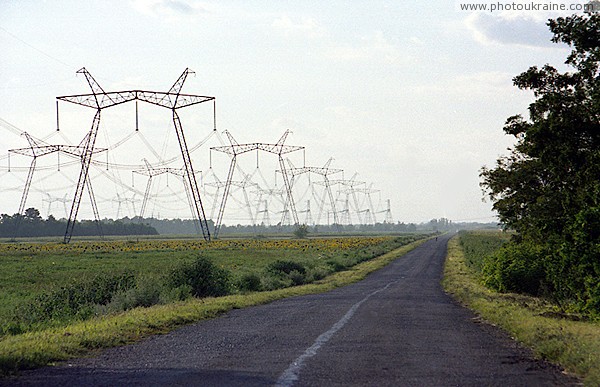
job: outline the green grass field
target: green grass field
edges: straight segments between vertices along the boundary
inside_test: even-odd
[[[48,324],[38,321],[30,326],[19,322],[19,310],[46,295],[54,295],[62,289],[90,284],[97,278],[111,278],[125,274],[133,276],[138,287],[160,287],[168,274],[183,264],[192,262],[200,257],[204,257],[217,267],[229,273],[230,293],[238,293],[246,290],[270,290],[291,285],[286,278],[275,278],[265,270],[275,261],[290,261],[299,264],[302,278],[291,281],[296,284],[314,281],[334,272],[379,255],[415,240],[414,235],[400,237],[367,237],[261,240],[224,240],[208,243],[196,240],[87,241],[66,245],[58,243],[10,243],[0,244],[0,304],[0,323],[3,328],[0,334],[8,334],[18,325],[17,333],[33,329],[61,325],[61,319],[56,317],[48,318]],[[247,289],[244,280],[250,277],[257,278],[262,282],[251,289]],[[98,314],[99,308],[95,308],[92,314]],[[64,322],[72,322],[73,318],[66,318]]]

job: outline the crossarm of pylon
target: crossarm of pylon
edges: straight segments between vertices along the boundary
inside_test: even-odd
[[[130,90],[126,91],[109,92],[100,94],[82,94],[56,97],[59,100],[96,109],[101,109],[110,107],[136,100],[142,101],[171,109],[177,109],[213,100],[216,97],[186,94],[177,94],[166,92],[162,92],[138,90]]]
[[[79,157],[82,157],[83,152],[83,148],[79,146],[61,145],[57,145],[55,146],[59,149],[58,150],[71,155]],[[94,154],[104,152],[108,150],[108,148],[94,148],[94,149],[90,151]]]
[[[65,96],[61,96],[57,97],[57,100],[68,102],[96,109],[101,109],[125,103],[136,99],[137,91],[132,90],[128,91],[109,92],[98,94],[85,94]]]
[[[250,144],[236,144],[227,146],[223,146],[211,147],[210,149],[218,152],[225,153],[231,156],[239,155],[245,153],[255,150],[259,149],[260,144],[256,143]]]
[[[171,109],[177,109],[213,100],[215,99],[215,97],[195,95],[185,94],[178,94],[167,92],[168,93],[163,92],[145,91],[137,90],[137,99],[149,103]]]
[[[58,146],[50,145],[48,146],[41,146],[33,148],[31,147],[23,148],[11,149],[7,152],[31,157],[35,157],[42,156],[52,153],[59,151],[57,147]]]
[[[313,173],[325,176],[325,175],[329,175],[339,173],[343,171],[342,169],[329,168],[317,167],[300,167],[302,168],[297,168],[289,169],[288,172],[292,175],[294,176],[299,175],[305,173]]]
[[[294,152],[296,151],[305,149],[305,147],[303,146],[280,145],[276,144],[264,144],[260,143],[262,144],[257,144],[259,149],[267,152],[276,154],[281,155]]]

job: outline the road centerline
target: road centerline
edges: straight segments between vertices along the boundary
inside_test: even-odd
[[[276,383],[275,386],[280,387],[290,387],[297,381],[301,370],[307,360],[316,355],[320,348],[330,340],[352,317],[361,305],[374,295],[387,289],[392,285],[398,283],[402,278],[390,282],[383,287],[372,292],[356,303],[345,313],[343,317],[334,324],[330,329],[318,336],[314,343],[289,365],[287,369],[281,374]]]

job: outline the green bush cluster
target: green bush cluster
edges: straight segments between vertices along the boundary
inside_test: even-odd
[[[462,233],[460,240],[467,264],[479,272],[484,285],[501,292],[517,292],[546,298],[555,302],[568,312],[582,313],[590,318],[596,319],[600,317],[600,247],[590,252],[588,248],[577,250],[577,244],[559,243],[550,239],[543,244],[533,242],[529,239],[517,238],[509,239],[496,234]]]
[[[416,236],[402,236],[387,240],[377,245],[366,247],[351,251],[323,254],[322,259],[316,263],[306,264],[294,261],[278,260],[269,264],[260,275],[254,274],[243,277],[238,283],[238,287],[243,291],[256,290],[270,290],[309,283],[319,280],[333,273],[345,270],[360,263],[374,258],[394,249],[412,242],[418,239]],[[253,288],[248,288],[251,283]]]
[[[4,329],[4,333],[19,333],[40,325],[52,325],[58,322],[62,323],[78,319],[85,319],[94,314],[95,306],[101,306],[110,303],[114,295],[132,289],[136,284],[134,275],[130,272],[113,275],[100,275],[90,280],[73,283],[53,291],[41,294],[29,303],[16,308],[13,319]]]
[[[178,265],[163,277],[137,277],[131,272],[110,275],[104,274],[87,281],[80,281],[40,295],[27,304],[17,307],[12,320],[2,328],[2,334],[16,334],[50,326],[63,325],[72,321],[85,319],[95,315],[118,312],[138,307],[144,307],[186,299],[192,296],[197,297],[219,296],[229,294],[232,290],[230,272],[218,267],[205,257],[199,256],[192,262],[185,262]]]
[[[509,243],[499,249],[496,253],[489,255],[483,259],[483,263],[482,272],[485,285],[503,292],[515,292],[524,293],[532,295],[540,295],[541,291],[544,287],[545,279],[545,271],[539,258],[542,253],[541,249],[537,246],[529,244],[521,244],[517,245]]]
[[[204,297],[213,297],[225,295],[231,293],[231,276],[228,270],[217,267],[208,259],[201,256],[194,261],[189,263],[184,263],[175,268],[169,275],[166,282],[168,288],[173,289],[189,288],[192,296],[201,298]]]

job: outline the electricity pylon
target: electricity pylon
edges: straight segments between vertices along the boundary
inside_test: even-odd
[[[43,202],[47,202],[48,204],[48,208],[47,213],[49,217],[51,209],[52,208],[52,204],[55,202],[63,203],[64,210],[65,212],[65,216],[68,216],[66,204],[70,201],[66,198],[67,194],[65,194],[62,198],[56,197],[51,196],[49,193],[45,193],[47,197],[47,199],[42,199]]]
[[[258,222],[258,217],[261,212],[263,215],[263,223],[265,216],[269,222],[270,226],[270,222],[268,206],[269,198],[276,197],[281,203],[285,203],[285,195],[284,188],[262,188],[257,185],[255,191],[250,192],[259,196],[256,201],[257,205],[256,214],[256,222]],[[260,208],[260,204],[264,204],[262,211]],[[263,199],[263,195],[267,195],[267,199]]]
[[[391,210],[390,199],[387,199],[386,202],[386,209],[381,211],[376,212],[379,213],[385,213],[384,223],[393,223],[393,220]]]
[[[214,233],[217,237],[220,228],[231,183],[237,160],[237,156],[254,150],[263,151],[278,155],[279,162],[283,177],[286,191],[295,224],[298,224],[298,218],[294,203],[289,179],[285,169],[285,163],[282,155],[305,149],[303,146],[293,146],[284,144],[286,139],[291,131],[287,130],[275,144],[265,143],[255,143],[239,144],[228,131],[225,131],[231,144],[227,146],[212,147],[211,150],[228,154],[231,158],[230,166],[218,215]]]
[[[37,161],[37,158],[50,154],[63,152],[69,155],[81,158],[84,151],[83,145],[89,136],[86,135],[80,144],[76,146],[68,145],[53,145],[47,144],[41,140],[35,139],[25,131],[21,134],[26,138],[29,143],[29,147],[24,148],[10,149],[8,154],[13,153],[31,157],[32,159],[22,195],[18,212],[22,216],[26,203]],[[100,236],[103,236],[100,220],[95,198],[92,187],[87,177],[84,183],[88,190],[92,207]],[[91,152],[90,157],[94,154],[108,150],[105,148],[97,148]],[[16,223],[14,232],[16,237],[18,231],[19,223]],[[18,217],[17,222],[20,222]]]
[[[324,165],[323,167],[308,167],[306,166],[298,168],[295,168],[288,159],[288,163],[290,164],[290,168],[288,168],[286,172],[292,176],[292,184],[296,176],[306,173],[312,173],[317,174],[323,176],[322,184],[325,187],[324,194],[328,194],[330,202],[331,210],[333,214],[334,220],[334,224],[338,225],[338,220],[335,202],[331,189],[331,184],[328,176],[344,171],[341,169],[331,168],[329,167],[334,158],[330,158]],[[322,204],[325,200],[323,197]]]
[[[366,214],[364,220],[365,224],[373,224],[377,223],[376,216],[376,212],[375,212],[371,196],[371,194],[379,192],[380,191],[372,188],[373,184],[371,183],[369,187],[365,188],[353,188],[354,192],[362,193],[366,196],[367,200],[368,208],[360,211]]]
[[[148,176],[145,192],[139,217],[140,221],[143,219],[150,193],[153,177],[164,174],[171,174],[182,178],[184,184],[185,190],[190,208],[194,226],[199,235],[201,231],[200,221],[197,217],[197,213],[194,209],[193,197],[190,195],[190,191],[188,185],[188,181],[186,178],[186,171],[182,168],[180,169],[164,167],[154,168],[145,158],[141,160],[145,163],[146,168],[132,171],[133,173]],[[202,172],[200,171],[194,171],[194,174]]]
[[[341,185],[345,187],[344,193],[346,193],[346,198],[345,207],[344,211],[348,211],[347,212],[348,221],[350,222],[350,214],[349,209],[348,196],[352,196],[359,223],[362,224],[362,218],[360,212],[358,200],[356,196],[356,187],[367,183],[355,180],[358,173],[356,173],[349,179],[344,179],[334,180],[330,181],[330,184],[337,184]]]
[[[249,199],[248,195],[247,188],[257,186],[257,184],[252,182],[247,179],[239,181],[233,181],[229,182],[230,186],[234,186],[240,188],[244,195],[245,204],[248,212],[249,217],[255,227],[255,218],[252,212],[252,208]],[[225,188],[228,182],[217,181],[210,183],[205,183],[206,186],[216,187],[217,191],[214,197],[217,197],[219,192],[221,188]]]
[[[82,190],[88,175],[90,163],[100,123],[101,111],[107,108],[133,101],[140,101],[167,108],[171,110],[174,125],[182,156],[187,184],[193,202],[192,209],[199,220],[203,235],[205,240],[210,241],[210,233],[204,211],[197,182],[195,176],[191,159],[185,138],[182,125],[177,110],[186,107],[209,101],[215,101],[215,97],[185,94],[180,92],[189,74],[194,74],[188,67],[167,92],[161,92],[138,90],[133,90],[113,92],[106,92],[84,67],[76,72],[85,76],[92,93],[86,94],[56,97],[56,99],[92,108],[96,110],[82,156],[82,166],[72,205],[64,238],[65,244],[70,241],[81,200]],[[136,125],[137,123],[137,109],[136,111]]]

